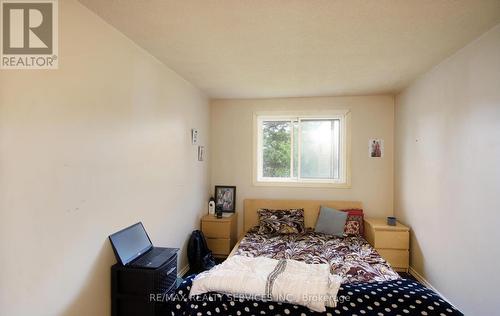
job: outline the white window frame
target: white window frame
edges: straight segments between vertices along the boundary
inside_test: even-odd
[[[351,184],[350,180],[351,176],[350,164],[350,110],[336,110],[335,111],[281,112],[254,112],[253,155],[253,183],[257,186],[278,186],[301,187],[321,187],[350,188]],[[263,121],[289,121],[291,122],[302,119],[338,119],[340,123],[340,134],[339,145],[340,149],[339,160],[339,179],[315,179],[289,178],[268,178],[262,177],[263,168],[262,137],[262,125]],[[294,162],[292,149],[291,153],[290,174],[293,175],[293,170]],[[298,146],[299,155],[298,172],[300,176],[300,137],[299,139]],[[292,145],[294,140],[292,131],[291,139]],[[299,137],[301,126],[299,125]]]

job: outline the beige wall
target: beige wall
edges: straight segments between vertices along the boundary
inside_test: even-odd
[[[0,315],[18,316],[31,315],[110,315],[110,286],[109,267],[115,260],[107,238],[108,234],[137,221],[143,221],[155,244],[159,245],[185,248],[188,235],[198,224],[208,198],[208,162],[198,163],[196,147],[190,144],[190,128],[199,128],[201,144],[208,145],[209,111],[207,97],[74,0],[60,1],[60,69],[51,71],[0,71]],[[180,267],[187,263],[183,252]]]
[[[353,200],[363,201],[367,216],[384,216],[393,214],[393,127],[394,101],[392,96],[367,96],[365,97],[324,97],[244,100],[216,100],[211,102],[211,177],[212,187],[217,184],[237,186],[237,210],[241,212],[244,198],[283,198],[306,199]],[[276,187],[253,186],[253,113],[257,111],[288,110],[286,111],[323,110],[328,109],[351,109],[352,189]],[[385,157],[381,159],[369,159],[368,154],[368,138],[383,138],[385,142]],[[240,229],[243,217],[240,216]]]
[[[499,243],[500,204],[498,196],[500,191],[500,30],[499,25],[427,73],[398,96],[396,101],[395,214],[412,227],[411,266],[467,315],[491,315],[498,314],[500,248]]]

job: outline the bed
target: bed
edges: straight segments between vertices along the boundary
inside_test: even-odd
[[[267,235],[259,234],[256,228],[258,224],[257,211],[262,208],[269,209],[283,209],[304,208],[304,224],[310,228],[315,226],[321,205],[343,210],[350,209],[362,209],[361,202],[345,201],[276,200],[252,200],[244,200],[244,217],[243,228],[245,232],[230,254],[252,257],[262,256],[277,259],[292,259],[309,263],[326,263],[330,265],[331,273],[341,276],[342,284],[338,293],[337,307],[327,309],[326,313],[314,312],[303,306],[277,302],[248,299],[215,293],[210,293],[203,297],[187,298],[194,275],[190,276],[182,283],[173,299],[169,303],[169,311],[173,315],[352,315],[463,315],[437,294],[414,280],[401,278],[390,266],[368,243],[362,236],[337,237],[314,232],[312,228],[301,234],[277,235]]]

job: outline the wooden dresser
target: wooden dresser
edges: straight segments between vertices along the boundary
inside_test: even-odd
[[[383,219],[376,218],[372,219],[364,219],[365,231],[365,238],[377,251],[382,257],[390,263],[394,270],[401,272],[408,272],[409,266],[409,228],[397,222],[396,226],[392,226],[388,225],[385,218]]]
[[[212,215],[207,215],[202,218],[201,223],[201,229],[207,241],[208,247],[213,253],[214,257],[223,258],[227,257],[236,243],[237,233],[237,214],[233,213],[231,216],[218,219]]]

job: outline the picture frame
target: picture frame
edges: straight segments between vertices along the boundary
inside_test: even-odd
[[[236,186],[216,185],[214,195],[216,203],[216,210],[221,208],[223,212],[235,212],[236,196]]]
[[[384,156],[384,140],[382,139],[369,139],[368,145],[369,157],[372,158],[383,158]]]
[[[205,160],[205,150],[204,146],[198,146],[198,161],[200,161],[201,162]]]

